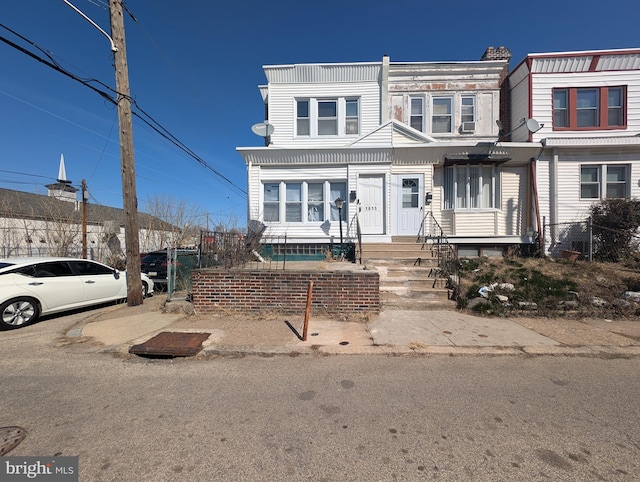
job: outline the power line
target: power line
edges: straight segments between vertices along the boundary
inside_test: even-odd
[[[108,93],[101,90],[89,84],[89,82],[95,82],[118,95],[123,95],[97,79],[83,79],[70,72],[63,68],[53,59],[49,53],[30,40],[0,23],[0,27],[7,30],[33,46],[47,55],[51,61],[45,59],[16,44],[5,37],[0,35],[0,40],[19,51],[89,88],[111,103],[117,106],[117,101]],[[178,139],[169,131],[150,115],[143,110],[132,97],[128,96],[127,97],[143,115],[135,111],[131,113],[137,117],[159,134],[177,147],[204,167],[223,180],[246,197],[247,192],[209,164]]]

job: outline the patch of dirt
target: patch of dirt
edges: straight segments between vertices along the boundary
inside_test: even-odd
[[[640,291],[640,266],[632,266],[619,263],[606,263],[547,258],[482,258],[462,260],[462,273],[460,281],[460,293],[465,302],[479,296],[478,289],[495,283],[499,285],[490,293],[489,298],[493,307],[488,314],[503,314],[510,309],[497,299],[497,295],[507,296],[513,309],[519,301],[536,303],[538,309],[534,311],[527,311],[525,316],[549,316],[619,318],[640,317],[640,303],[630,299],[622,300],[622,296],[625,291]],[[515,310],[511,310],[509,317],[518,314]]]

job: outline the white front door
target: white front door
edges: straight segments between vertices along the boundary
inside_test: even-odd
[[[423,189],[422,176],[418,175],[397,175],[397,182],[398,208],[397,217],[397,235],[404,236],[413,235],[417,236],[421,226],[423,213],[422,209],[423,203]]]
[[[374,235],[377,234],[384,234],[384,175],[373,175],[371,176],[360,176],[358,180],[358,195],[360,202],[360,216],[361,230],[362,234]]]

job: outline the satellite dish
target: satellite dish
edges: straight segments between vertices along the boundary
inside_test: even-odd
[[[254,124],[251,128],[252,132],[257,135],[261,137],[267,137],[271,135],[274,131],[273,125],[265,121],[265,122]]]
[[[531,118],[526,121],[526,123],[527,129],[532,133],[534,133],[541,129],[542,127],[535,119]]]

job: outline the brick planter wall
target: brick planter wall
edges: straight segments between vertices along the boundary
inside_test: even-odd
[[[319,271],[233,270],[201,269],[192,271],[193,304],[197,313],[210,313],[222,308],[244,311],[272,310],[286,312],[298,312],[305,311],[309,281],[313,281],[312,311],[319,312],[339,313],[380,312],[379,274],[374,271]]]

